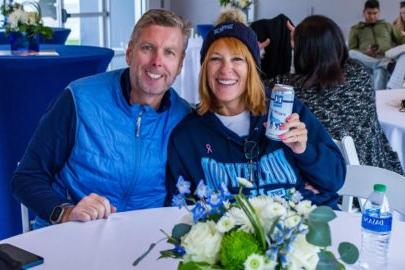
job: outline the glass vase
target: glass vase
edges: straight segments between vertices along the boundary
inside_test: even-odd
[[[10,48],[12,53],[18,55],[23,55],[34,54],[39,51],[39,36],[38,34],[30,35],[24,32],[10,32],[9,35]]]

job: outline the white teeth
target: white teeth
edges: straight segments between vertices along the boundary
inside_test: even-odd
[[[149,72],[147,72],[147,74],[150,78],[154,79],[158,79],[162,77],[162,75],[161,74],[157,74]]]
[[[236,83],[238,81],[236,80],[218,80],[219,83],[226,85],[232,85]]]

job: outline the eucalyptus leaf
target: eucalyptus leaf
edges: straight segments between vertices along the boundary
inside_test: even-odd
[[[172,231],[172,237],[176,239],[179,239],[190,231],[192,226],[188,224],[182,223],[180,223],[175,225]]]
[[[327,223],[319,222],[321,223],[315,222],[310,222],[308,225],[308,231],[306,235],[306,239],[308,243],[321,247],[326,247],[331,245],[331,234],[329,224]]]
[[[353,264],[358,260],[359,256],[359,251],[357,247],[351,243],[347,242],[343,242],[339,244],[338,251],[340,255],[340,259],[347,264]]]
[[[322,222],[326,223],[336,218],[336,215],[332,208],[331,208],[327,206],[320,206],[316,208],[309,214],[308,218],[310,222]]]
[[[323,250],[318,253],[319,260],[318,263],[316,267],[316,270],[336,270],[338,266],[339,263],[332,252],[324,250]]]
[[[337,269],[335,270],[345,270],[346,269],[345,265],[338,261],[337,265]]]

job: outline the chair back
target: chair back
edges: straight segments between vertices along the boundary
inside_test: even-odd
[[[21,214],[22,228],[22,232],[24,233],[30,231],[31,227],[29,214],[29,210],[28,209],[25,205],[21,204],[20,203],[21,210]]]
[[[379,183],[387,186],[386,194],[390,203],[390,208],[405,216],[405,197],[403,193],[405,189],[405,177],[395,172],[386,169],[364,165],[347,165],[347,172],[345,182],[342,188],[338,192],[339,195],[346,196],[352,196],[366,199],[373,190],[373,185]]]
[[[334,140],[335,143],[339,148],[345,160],[347,165],[360,165],[359,159],[357,153],[353,138],[350,136],[344,136],[340,141],[335,139]]]
[[[335,144],[337,145],[343,156],[347,165],[360,165],[359,159],[357,153],[354,142],[353,138],[350,136],[345,136],[340,140],[338,140],[334,139]],[[349,212],[353,212],[353,196],[343,196],[342,200],[342,204],[341,207],[343,211]],[[362,204],[366,201],[363,199],[359,199],[361,205]]]

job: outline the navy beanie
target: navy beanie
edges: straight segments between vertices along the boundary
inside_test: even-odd
[[[258,68],[260,68],[260,50],[257,41],[257,37],[254,31],[249,27],[241,23],[235,22],[225,22],[215,26],[207,35],[203,42],[203,44],[200,53],[200,63],[202,64],[205,58],[207,52],[212,43],[216,40],[220,38],[227,37],[231,37],[235,38],[239,40],[247,46],[253,57],[255,61]]]

